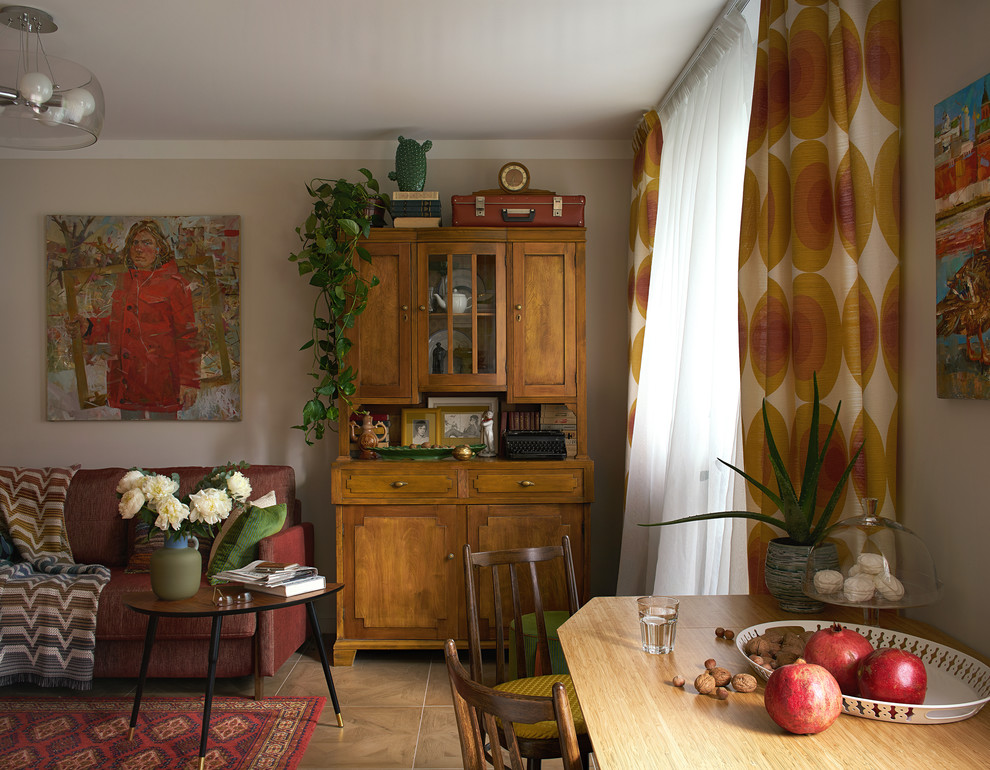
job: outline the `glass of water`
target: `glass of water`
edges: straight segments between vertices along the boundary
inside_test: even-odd
[[[639,619],[640,623],[642,648],[645,652],[653,654],[664,654],[672,652],[674,647],[678,615],[679,599],[665,596],[646,596],[637,598]]]

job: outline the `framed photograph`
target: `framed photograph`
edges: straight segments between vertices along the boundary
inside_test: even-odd
[[[498,409],[499,401],[498,397],[475,396],[462,397],[442,396],[428,397],[427,404],[428,408],[439,408],[444,407],[467,406],[472,407],[472,410],[480,408],[482,414],[487,410],[491,410],[493,415],[494,424],[498,426]]]
[[[497,408],[497,398],[459,397],[436,397],[428,399],[428,405],[437,409],[440,438],[440,443],[444,445],[459,444],[483,444],[482,427],[482,420],[486,411],[491,410],[494,421]]]
[[[427,444],[431,445],[440,444],[438,429],[438,418],[437,409],[402,409],[402,444],[406,446]]]

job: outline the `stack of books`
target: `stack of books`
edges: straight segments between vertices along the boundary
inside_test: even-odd
[[[216,582],[228,582],[240,584],[250,591],[255,591],[287,597],[318,590],[326,586],[326,577],[319,575],[315,567],[257,560],[241,568],[228,570],[217,573],[212,579]]]
[[[569,408],[562,404],[542,404],[540,414],[540,430],[558,430],[564,432],[566,449],[568,457],[574,457],[576,453],[576,419],[574,414]]]
[[[395,191],[391,196],[391,214],[394,228],[415,228],[440,227],[441,219],[441,205],[438,191]]]

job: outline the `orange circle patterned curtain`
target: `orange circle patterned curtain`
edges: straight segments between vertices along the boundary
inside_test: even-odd
[[[630,372],[628,385],[627,448],[631,441],[634,420],[647,311],[647,306],[658,204],[658,181],[662,143],[662,133],[657,112],[651,111],[644,116],[634,138],[634,161],[632,198],[630,210],[628,295],[628,304],[630,324],[629,341]]]
[[[841,399],[840,417],[820,481],[819,504],[823,506],[852,453],[866,442],[835,518],[860,514],[860,497],[878,497],[880,515],[895,519],[898,382],[898,328],[900,196],[899,160],[900,92],[900,21],[898,0],[763,0],[740,239],[739,306],[743,430],[746,471],[775,488],[765,445],[761,406],[766,397],[771,429],[793,476],[803,464],[810,420],[813,374],[817,373],[822,405],[822,440]],[[754,591],[764,590],[763,565],[767,541],[782,534],[759,524],[749,534],[750,585]],[[766,514],[776,510],[757,491],[753,503]]]
[[[628,491],[630,455],[641,369],[650,281],[658,208],[659,173],[662,143],[662,132],[658,114],[651,109],[642,119],[633,140],[634,158],[632,196],[630,209],[628,299],[629,323],[629,362],[627,431],[626,442],[624,493]],[[637,569],[645,570],[648,560],[644,559],[631,561],[637,564]],[[647,579],[645,573],[637,577],[644,584]]]

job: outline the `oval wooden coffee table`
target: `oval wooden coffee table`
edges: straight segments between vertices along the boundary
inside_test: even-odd
[[[252,601],[219,605],[214,602],[215,588],[209,587],[201,588],[196,595],[188,599],[171,601],[160,600],[152,591],[127,593],[122,596],[123,603],[132,610],[147,615],[148,619],[139,681],[130,721],[129,739],[133,738],[159,617],[212,617],[210,646],[208,652],[208,677],[205,696],[199,756],[199,769],[204,767],[222,623],[224,616],[253,612],[258,613],[306,603],[310,626],[315,637],[338,726],[344,726],[314,605],[315,600],[340,591],[344,585],[340,583],[333,583],[320,590],[288,597],[252,592]],[[256,617],[255,658],[254,664],[257,677],[257,621]]]

